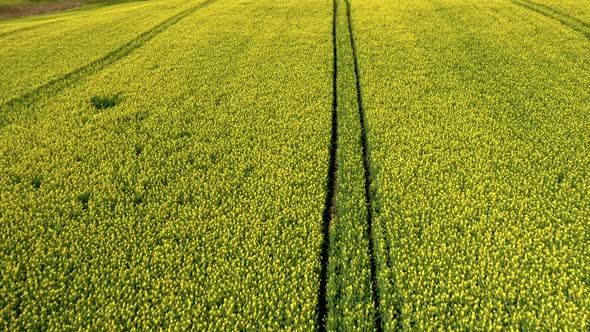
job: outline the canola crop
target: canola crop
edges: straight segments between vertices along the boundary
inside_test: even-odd
[[[590,72],[587,5],[583,1],[523,0],[392,0],[285,0],[160,0],[84,9],[0,22],[0,330],[185,330],[189,331],[260,330],[327,331],[416,330],[586,330],[590,328]]]
[[[22,32],[28,30],[32,30],[46,25],[50,25],[63,20],[61,19],[54,19],[46,18],[41,20],[22,20],[16,23],[11,21],[5,22],[0,23],[0,38],[4,37],[11,34],[18,32]]]
[[[575,5],[571,2],[555,3],[551,1],[543,2],[538,2],[530,0],[512,0],[513,3],[538,14],[535,19],[542,21],[551,20],[556,21],[562,24],[562,29],[571,29],[581,34],[590,40],[590,25],[588,20],[588,14],[590,14],[590,5],[580,3]]]
[[[585,25],[587,29],[590,29],[590,3],[585,1],[573,0],[534,0],[532,5],[537,4],[545,6],[547,9],[555,11],[562,14],[568,15],[581,21],[583,26]]]
[[[375,305],[373,301],[371,271],[371,253],[364,188],[365,182],[361,134],[361,123],[357,98],[356,75],[354,69],[354,57],[351,42],[345,1],[339,0],[334,3],[336,46],[336,99],[337,129],[335,204],[330,227],[330,244],[328,268],[327,304],[326,331],[371,331],[375,326]]]
[[[131,41],[138,35],[148,30],[162,21],[193,6],[195,2],[183,0],[173,0],[171,1],[161,1],[132,3],[98,8],[90,12],[82,11],[51,16],[45,20],[36,20],[32,22],[28,19],[13,20],[0,24],[0,101],[0,105],[50,81],[55,80],[91,62],[103,57],[113,50]]]
[[[367,115],[371,162],[375,170],[373,202],[378,284],[381,300],[380,307],[385,329],[530,330],[587,330],[590,316],[590,196],[590,150],[590,89],[590,46],[584,36],[554,20],[539,19],[538,13],[505,1],[386,1],[357,0],[352,2],[365,110]]]
[[[58,94],[45,96],[26,110],[32,118],[16,117],[0,130],[0,330],[65,329],[108,330],[130,329],[213,330],[309,330],[315,327],[320,264],[321,226],[330,145],[331,83],[331,10],[328,4],[311,1],[217,1],[191,14],[121,60]]]

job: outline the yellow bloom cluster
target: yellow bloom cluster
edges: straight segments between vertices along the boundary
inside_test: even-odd
[[[337,117],[336,194],[334,214],[330,226],[330,248],[328,269],[327,308],[326,329],[330,331],[369,331],[375,328],[375,307],[372,291],[372,283],[370,266],[371,260],[371,251],[368,235],[367,207],[365,203],[365,181],[361,135],[361,124],[357,99],[356,82],[353,53],[349,31],[346,4],[344,0],[337,0],[335,4],[336,44],[336,58],[337,72],[336,79]]]
[[[531,1],[535,4],[541,5],[541,9],[547,10],[552,13],[556,13],[569,16],[575,19],[586,23],[585,27],[590,31],[590,3],[586,1],[574,0],[526,0]]]
[[[113,50],[127,43],[136,36],[162,21],[192,6],[184,0],[174,0],[168,1],[159,0],[147,2],[135,2],[99,8],[88,11],[77,11],[70,13],[54,14],[42,20],[36,17],[0,22],[0,65],[2,78],[0,82],[0,105],[50,81],[57,79],[72,71],[104,56]]]
[[[381,322],[383,330],[589,330],[590,317],[590,52],[586,32],[590,6],[581,0],[535,0],[537,10],[521,3],[534,0],[391,0],[318,1],[314,0],[155,0],[0,22],[0,255],[0,330],[250,330],[310,330],[320,327],[329,330],[372,330]],[[326,198],[334,189],[326,260],[322,225]],[[336,145],[332,145],[332,114],[336,114]],[[352,23],[348,17],[347,3],[352,4]],[[350,22],[356,42],[351,42]]]
[[[264,1],[218,1],[191,14],[118,62],[54,96],[47,96],[31,107],[35,118],[18,118],[0,130],[0,330],[161,330],[311,330],[316,324],[316,308],[320,263],[321,227],[329,155],[332,91],[330,4],[310,0]],[[97,110],[91,101],[92,96],[115,96],[116,103]]]
[[[377,249],[378,286],[382,295],[380,308],[386,330],[588,330],[590,319],[590,166],[590,71],[590,48],[584,36],[538,14],[506,1],[464,1],[460,0],[414,1],[389,1],[355,0],[353,8],[372,163],[376,171],[374,232]]]

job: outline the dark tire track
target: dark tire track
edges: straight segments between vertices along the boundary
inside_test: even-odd
[[[40,23],[36,25],[28,27],[20,28],[2,33],[0,33],[0,38],[14,34],[28,31],[33,30],[55,24],[70,21],[73,19],[77,19],[81,17],[86,17],[92,15],[87,13],[83,16],[68,17],[48,22],[44,22],[40,21]],[[142,7],[130,10],[127,14],[131,14],[143,9]],[[185,4],[193,0],[188,0],[170,8],[176,8]],[[98,8],[109,6],[104,4],[100,5],[93,5]],[[58,14],[61,12],[55,12],[52,14]]]
[[[331,245],[337,245],[330,243],[330,225],[334,221],[337,210],[338,181],[339,181],[337,158],[339,152],[338,148],[339,124],[338,118],[339,114],[338,110],[340,106],[338,100],[339,94],[354,91],[357,104],[353,110],[358,113],[360,129],[360,144],[362,148],[363,172],[362,177],[364,181],[364,204],[367,214],[366,220],[367,226],[367,231],[371,285],[371,298],[375,309],[372,326],[378,331],[382,330],[381,316],[379,310],[379,299],[376,280],[376,271],[375,250],[373,241],[372,216],[370,165],[368,151],[367,134],[360,86],[358,61],[356,55],[356,48],[352,28],[350,5],[348,1],[340,0],[333,0],[332,30],[333,56],[333,80],[332,125],[330,156],[327,193],[323,217],[322,231],[323,239],[320,256],[321,260],[320,285],[318,294],[317,327],[319,331],[325,331],[329,307],[329,299],[327,298],[329,255]],[[350,45],[345,52],[351,52],[350,56],[353,61],[351,70],[354,74],[354,82],[350,81],[349,89],[340,90],[338,83],[340,76],[338,72],[339,53],[338,42],[343,42]],[[339,29],[346,29],[349,31],[341,31],[342,35],[340,35],[338,26],[339,18],[346,19],[345,26]],[[339,2],[343,2],[346,12],[345,16],[340,16],[339,9]]]
[[[58,23],[62,22],[65,20],[61,20],[57,21],[54,21],[42,23],[33,26],[20,28],[2,33],[0,33],[0,38],[23,32],[29,31],[44,27]]]
[[[557,21],[563,25],[577,32],[581,33],[585,38],[590,40],[590,24],[580,20],[565,13],[556,10],[548,6],[541,4],[528,0],[512,0],[512,4],[513,3],[524,8],[538,13],[544,16]]]
[[[18,97],[12,99],[4,103],[0,108],[0,129],[10,123],[6,117],[10,113],[16,112],[19,108],[27,108],[32,106],[38,102],[41,98],[54,95],[67,88],[75,84],[86,77],[98,72],[117,62],[144,45],[158,35],[167,29],[198,10],[207,6],[216,0],[207,0],[200,4],[176,14],[148,30],[140,34],[130,41],[118,48],[108,53],[104,56],[70,72],[59,78],[50,81]]]
[[[372,284],[372,294],[375,310],[375,328],[378,332],[382,330],[382,322],[381,315],[379,310],[380,306],[380,300],[377,282],[376,259],[375,255],[376,249],[374,242],[373,229],[373,222],[372,183],[372,177],[370,163],[370,157],[365,110],[364,110],[360,80],[358,56],[352,23],[350,0],[345,0],[349,34],[353,54],[354,66],[354,70],[356,81],[357,100],[361,130],[361,141],[363,157],[363,163],[365,183],[365,202],[367,210],[367,227],[369,244],[370,260],[370,268]]]
[[[327,291],[327,287],[330,239],[330,226],[335,210],[335,204],[337,168],[336,162],[338,139],[338,124],[337,109],[338,105],[337,98],[337,51],[336,26],[337,0],[333,0],[332,36],[333,52],[333,89],[331,133],[330,155],[328,173],[327,191],[323,216],[322,230],[323,240],[320,255],[321,265],[319,290],[318,294],[317,325],[318,331],[326,331],[325,325],[327,314],[327,306],[328,300],[326,295]]]

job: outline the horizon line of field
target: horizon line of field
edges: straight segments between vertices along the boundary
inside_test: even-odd
[[[14,34],[22,32],[34,30],[39,28],[46,27],[53,24],[65,22],[73,19],[77,19],[81,16],[77,15],[75,16],[70,16],[53,20],[44,21],[39,19],[38,24],[26,27],[19,28],[0,33],[0,38],[2,38]],[[143,9],[143,7],[138,7],[128,12],[130,14]],[[74,13],[76,9],[84,8],[86,7],[79,7],[73,10],[68,10],[67,13]],[[173,8],[179,7],[187,2],[177,5]],[[47,13],[50,14],[56,14],[54,13]],[[191,1],[189,0],[186,2]]]
[[[525,9],[535,12],[548,18],[557,21],[563,25],[583,35],[585,38],[590,40],[590,23],[585,22],[568,14],[555,9],[550,6],[533,1],[529,0],[511,0],[514,4],[519,6]]]
[[[7,117],[9,113],[13,113],[20,108],[26,109],[35,104],[44,97],[55,95],[85,78],[103,70],[108,67],[116,63],[144,45],[155,37],[180,21],[186,17],[216,1],[217,0],[205,0],[198,4],[173,15],[147,30],[141,33],[121,46],[99,58],[69,72],[62,76],[45,83],[27,92],[22,95],[9,100],[0,106],[0,129],[10,123]]]

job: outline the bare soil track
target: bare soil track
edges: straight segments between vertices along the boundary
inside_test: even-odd
[[[0,7],[0,19],[14,18],[41,14],[53,12],[57,12],[79,7],[83,6],[85,4],[81,2],[71,1],[64,1],[64,2],[36,3],[12,5]]]

